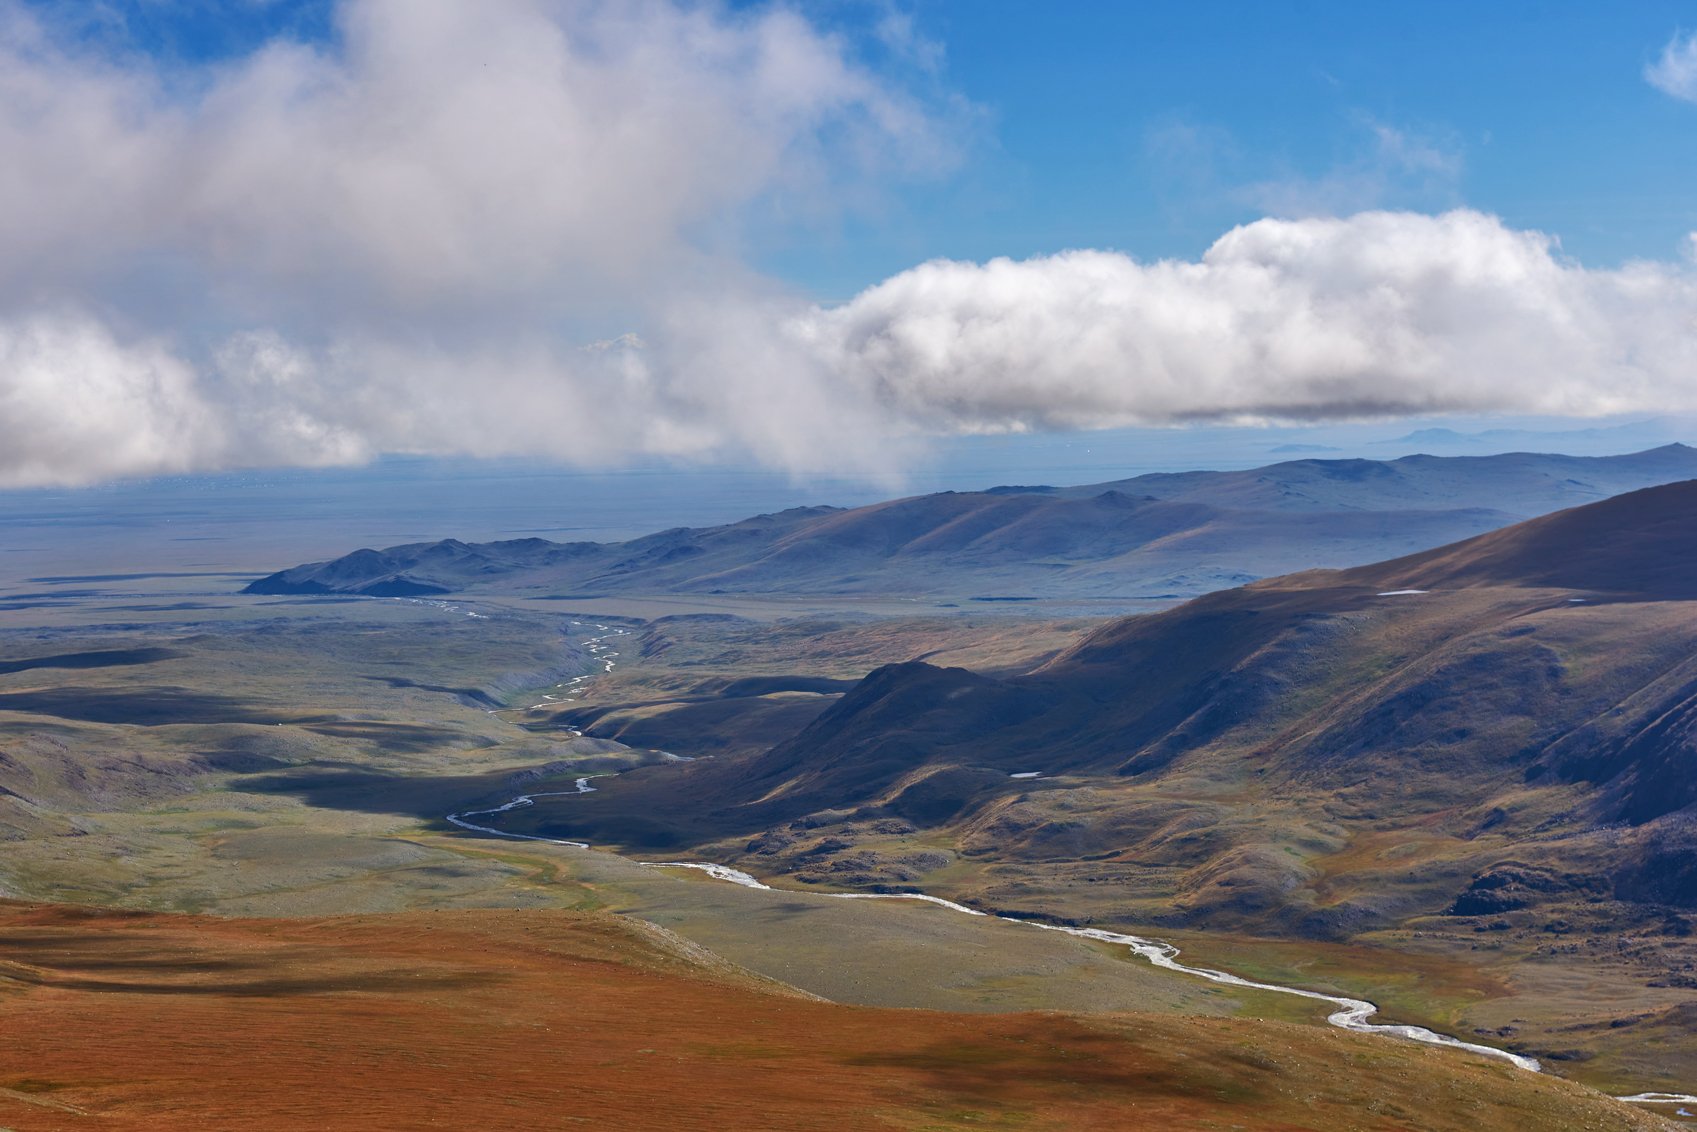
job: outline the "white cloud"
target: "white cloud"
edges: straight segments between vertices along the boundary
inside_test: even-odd
[[[704,460],[733,455],[799,471],[892,468],[925,433],[1462,411],[1586,414],[1697,409],[1697,276],[1681,261],[1593,271],[1560,257],[1552,239],[1477,213],[1366,212],[1343,219],[1264,220],[1228,232],[1198,261],[1140,262],[1115,252],[1077,251],[1022,262],[924,263],[829,309],[793,295],[748,268],[740,251],[746,229],[823,215],[947,160],[962,119],[921,58],[923,97],[857,62],[854,46],[782,8],[742,11],[658,1],[506,0],[498,6],[347,0],[336,49],[279,42],[210,73],[172,74],[71,49],[0,0],[0,487],[249,465],[346,463],[383,452],[540,454],[591,466],[652,454]],[[1373,160],[1412,177],[1453,175],[1445,150],[1379,127]]]
[[[1659,58],[1645,67],[1644,78],[1653,86],[1672,97],[1697,103],[1697,32],[1684,35],[1676,34],[1664,48]]]
[[[1234,190],[1231,196],[1271,215],[1280,217],[1335,216],[1395,205],[1454,203],[1464,167],[1463,151],[1453,139],[1438,139],[1392,126],[1362,114],[1355,121],[1367,143],[1357,155],[1316,176],[1291,174],[1255,181]]]
[[[612,3],[509,0],[491,6],[352,0],[339,9],[343,41],[336,51],[280,42],[212,75],[206,88],[187,101],[169,96],[170,77],[58,49],[42,29],[14,9],[0,32],[0,151],[10,172],[0,187],[0,288],[46,277],[71,287],[111,286],[127,255],[165,256],[197,286],[209,275],[238,288],[228,306],[267,315],[286,305],[326,318],[356,301],[359,315],[450,311],[548,313],[646,288],[655,274],[735,247],[734,221],[756,202],[793,196],[785,207],[802,211],[823,187],[947,159],[945,139],[922,106],[853,63],[846,46],[781,7],[746,16],[652,0]]]
[[[44,314],[0,324],[0,486],[17,487],[86,483],[121,475],[169,474],[220,461],[224,438],[218,414],[198,395],[194,372],[159,342],[120,343],[101,325],[76,314]]]
[[[788,223],[811,224],[875,196],[893,178],[936,173],[955,159],[955,125],[971,111],[916,71],[924,96],[857,61],[855,45],[782,6],[743,11],[671,0],[507,0],[495,5],[348,0],[337,7],[338,43],[323,47],[276,40],[250,57],[190,73],[77,45],[19,5],[0,0],[0,324],[30,327],[42,312],[83,311],[58,336],[84,339],[83,365],[109,359],[113,386],[138,391],[135,373],[169,363],[175,383],[229,439],[204,438],[185,420],[174,452],[149,444],[99,452],[106,418],[86,419],[87,455],[74,442],[82,399],[60,402],[62,442],[50,452],[0,451],[0,482],[66,480],[250,461],[361,459],[378,450],[542,451],[577,460],[613,460],[628,451],[712,448],[741,429],[659,418],[680,394],[617,350],[592,358],[577,348],[616,325],[644,325],[694,293],[748,293],[765,287],[741,262],[745,233]],[[37,405],[50,370],[0,371],[3,396]],[[154,343],[143,366],[115,343],[131,339]],[[918,50],[911,28],[879,27],[887,54],[892,35]]]
[[[1343,219],[1264,220],[1229,231],[1197,262],[1140,263],[1116,252],[1078,251],[1028,261],[932,262],[900,274],[834,310],[811,310],[788,323],[785,334],[809,357],[819,380],[841,383],[904,423],[937,431],[1008,430],[1210,421],[1321,420],[1410,413],[1513,412],[1577,415],[1697,409],[1697,275],[1686,265],[1638,263],[1614,270],[1589,270],[1558,256],[1552,239],[1468,210],[1438,215],[1374,212]]]

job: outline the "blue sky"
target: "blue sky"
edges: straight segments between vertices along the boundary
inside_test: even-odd
[[[1578,428],[1697,413],[1697,43],[1689,4],[1123,4],[836,0],[804,5],[516,0],[490,5],[378,0],[115,0],[93,5],[0,0],[0,164],[30,173],[0,186],[0,486],[63,485],[244,467],[349,465],[391,454],[552,459],[586,469],[655,461],[766,467],[789,474],[872,474],[922,465],[953,437],[1129,435],[1123,429],[1366,429],[1379,440],[1428,422]]]
[[[909,82],[952,92],[975,106],[960,166],[947,175],[902,185],[861,215],[834,226],[785,232],[783,247],[763,249],[759,261],[824,298],[842,297],[925,259],[1039,255],[1074,247],[1115,248],[1143,258],[1196,257],[1224,230],[1267,214],[1269,184],[1313,192],[1319,207],[1327,179],[1363,182],[1335,192],[1334,205],[1435,210],[1466,204],[1559,236],[1566,252],[1594,265],[1675,255],[1697,217],[1697,108],[1650,87],[1641,73],[1677,33],[1697,27],[1697,9],[1689,3],[1426,2],[1400,5],[1281,0],[1185,4],[923,0],[903,5],[836,0],[795,6],[822,25],[854,38],[864,58]],[[333,42],[334,6],[326,0],[214,3],[197,0],[130,0],[79,9],[85,34],[112,47],[147,53],[187,69],[251,52],[277,37]],[[1391,129],[1450,163],[1440,171],[1383,169],[1375,128]],[[879,45],[876,28],[895,12],[932,51],[930,75]],[[65,4],[37,0],[35,7],[65,19]]]
[[[1037,4],[987,0],[976,3],[920,3],[912,9],[917,28],[942,46],[944,80],[986,111],[985,138],[958,176],[911,193],[894,217],[878,216],[830,246],[825,265],[809,266],[807,251],[782,261],[786,270],[836,292],[892,273],[921,257],[1027,256],[1073,247],[1113,247],[1141,257],[1196,257],[1225,229],[1265,214],[1250,187],[1266,182],[1310,185],[1374,170],[1376,125],[1391,129],[1453,161],[1453,169],[1434,175],[1388,171],[1377,193],[1368,184],[1341,198],[1354,206],[1440,209],[1467,204],[1560,236],[1566,252],[1594,265],[1673,255],[1697,221],[1697,106],[1672,99],[1645,82],[1642,71],[1681,27],[1697,24],[1697,9],[1688,3],[1333,3]]]

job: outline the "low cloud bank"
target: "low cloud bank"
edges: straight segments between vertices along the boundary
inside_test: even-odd
[[[1472,211],[1259,221],[1228,232],[1198,261],[1141,262],[1113,251],[1074,251],[1026,261],[932,262],[902,272],[838,307],[817,306],[747,267],[749,231],[826,221],[906,178],[945,170],[975,120],[972,108],[936,88],[928,63],[904,80],[901,60],[935,60],[929,45],[886,41],[878,67],[855,44],[782,8],[744,12],[656,1],[609,4],[516,0],[490,7],[351,0],[338,7],[335,45],[277,44],[192,75],[92,54],[0,0],[0,487],[49,485],[232,467],[354,463],[384,452],[537,456],[602,467],[643,456],[755,459],[800,473],[897,467],[926,434],[1218,421],[1346,419],[1407,413],[1492,412],[1584,415],[1697,409],[1697,274],[1678,261],[1593,270],[1563,258],[1551,238]]]

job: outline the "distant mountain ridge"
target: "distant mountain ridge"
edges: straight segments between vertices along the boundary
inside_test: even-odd
[[[1172,598],[1189,596],[1275,574],[1317,567],[1339,567],[1407,554],[1499,528],[1523,518],[1657,484],[1697,477],[1697,449],[1674,444],[1640,453],[1605,458],[1517,453],[1479,457],[1411,456],[1392,461],[1303,459],[1246,471],[1163,473],[1077,487],[1013,486],[911,497],[848,510],[826,506],[797,508],[713,528],[679,528],[616,544],[554,542],[534,538],[475,544],[453,540],[356,551],[342,558],[288,568],[248,585],[246,593],[420,596],[494,589],[565,596],[653,593],[930,594],[939,596]]]

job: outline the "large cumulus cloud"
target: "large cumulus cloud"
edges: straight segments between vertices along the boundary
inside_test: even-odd
[[[785,328],[823,375],[853,386],[901,419],[936,429],[1007,429],[1260,419],[1315,420],[1417,413],[1508,411],[1576,415],[1697,408],[1697,272],[1678,264],[1639,263],[1593,271],[1563,258],[1545,234],[1511,229],[1493,217],[1462,209],[1437,216],[1374,211],[1343,219],[1263,220],[1227,232],[1197,262],[1141,262],[1113,252],[1079,251],[1026,261],[932,262],[902,273],[837,309],[808,311]]]
[[[1470,211],[1260,221],[1227,233],[1198,261],[1141,262],[1114,252],[1078,251],[1023,262],[929,263],[899,274],[840,306],[820,307],[748,267],[751,247],[876,200],[896,180],[945,170],[977,121],[974,109],[938,88],[925,44],[844,39],[784,7],[743,11],[663,0],[509,0],[493,5],[344,0],[332,46],[278,41],[245,58],[188,71],[88,48],[0,0],[0,487],[249,465],[340,463],[388,452],[539,454],[591,465],[656,454],[706,460],[734,454],[798,471],[885,466],[925,433],[1483,410],[1581,414],[1697,408],[1697,292],[1690,267],[1672,261],[1596,271],[1564,259],[1551,239]]]

